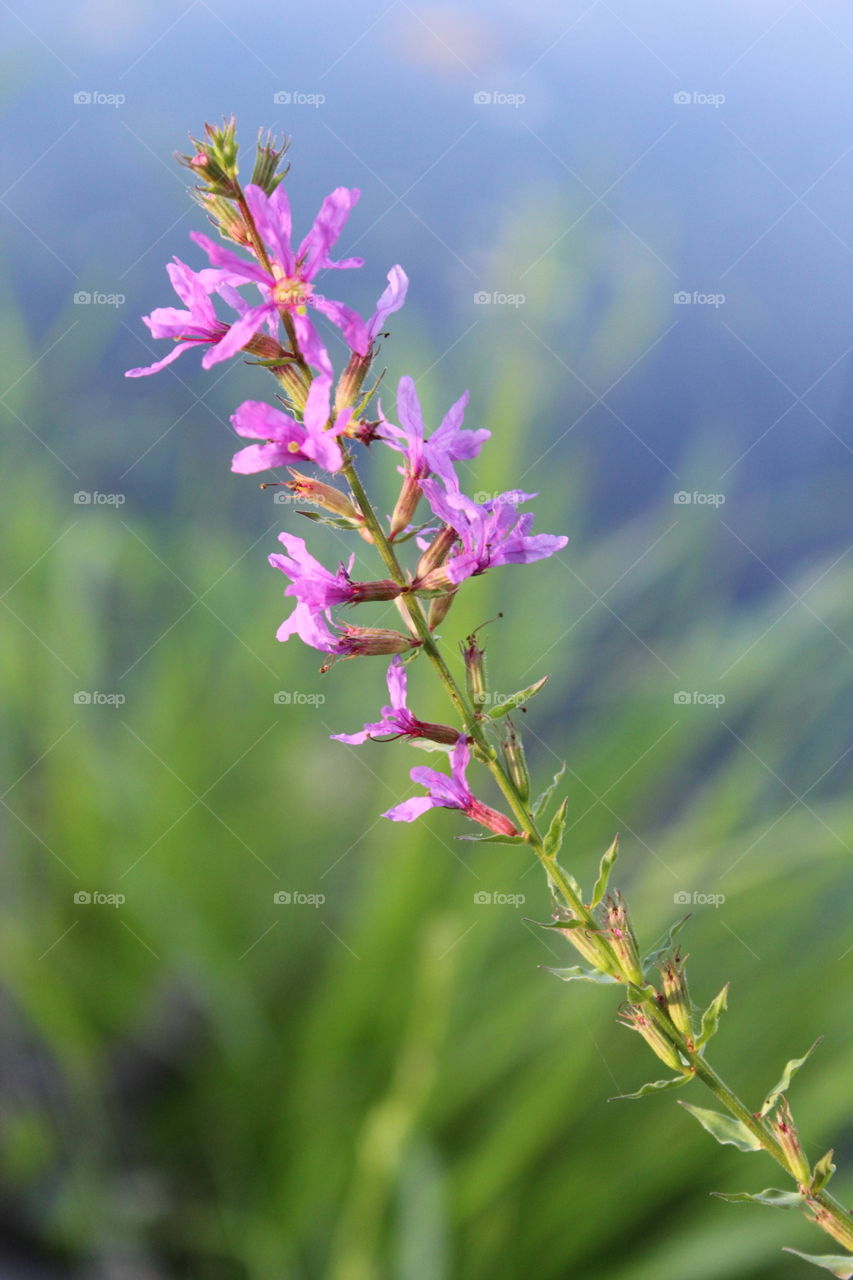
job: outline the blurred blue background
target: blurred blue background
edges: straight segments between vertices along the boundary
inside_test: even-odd
[[[538,527],[572,537],[554,562],[479,580],[447,620],[447,642],[503,609],[490,634],[494,685],[507,691],[551,670],[550,692],[526,716],[530,756],[543,783],[564,758],[574,817],[566,861],[585,880],[618,827],[639,931],[650,944],[673,917],[675,893],[698,895],[688,941],[699,1004],[732,977],[732,1011],[720,1037],[721,1065],[756,1103],[785,1061],[825,1032],[827,1043],[794,1094],[815,1150],[849,1147],[850,803],[851,550],[851,12],[844,4],[749,0],[739,6],[584,3],[247,7],[234,3],[14,3],[3,8],[3,408],[6,453],[3,684],[15,731],[4,736],[3,1135],[5,1266],[9,1276],[298,1280],[507,1276],[781,1280],[803,1269],[778,1246],[820,1247],[805,1224],[708,1200],[707,1191],[764,1187],[772,1176],[707,1143],[665,1099],[608,1106],[606,1097],[642,1083],[642,1061],[605,996],[557,986],[534,966],[558,962],[520,916],[546,917],[544,886],[513,850],[470,854],[448,814],[405,832],[375,818],[408,784],[409,751],[346,751],[326,739],[369,718],[383,695],[383,665],[342,666],[320,680],[315,656],[273,641],[283,604],[265,557],[295,515],[228,468],[233,407],[268,390],[243,364],[202,372],[194,352],[155,378],[128,383],[122,371],[156,358],[140,315],[172,302],[164,262],[203,263],[187,232],[201,224],[173,155],[204,122],[235,113],[247,154],[259,127],[292,135],[290,193],[299,230],[336,184],[363,191],[340,246],[368,263],[344,279],[345,300],[367,315],[395,261],[411,276],[410,298],[382,351],[390,382],[412,373],[432,421],[469,386],[469,426],[489,425],[495,438],[467,474],[469,490],[538,489]],[[324,895],[322,908],[274,905],[279,890]],[[124,894],[121,908],[74,903],[78,891]],[[443,717],[441,700],[417,671],[423,714]],[[525,909],[476,903],[479,893],[526,895]]]

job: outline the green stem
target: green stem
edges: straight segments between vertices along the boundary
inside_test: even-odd
[[[510,807],[521,831],[547,873],[548,878],[574,916],[598,936],[618,972],[619,961],[609,942],[603,937],[600,924],[583,901],[572,880],[545,850],[543,838],[527,802],[522,798],[496,752],[487,739],[481,719],[450,670],[436,642],[418,598],[409,592],[402,597],[413,628],[459,715],[465,732],[479,748],[478,755],[491,773]],[[642,1004],[690,1065],[694,1074],[714,1095],[722,1106],[751,1133],[770,1157],[793,1177],[785,1154],[766,1122],[752,1113],[688,1040],[679,1032],[658,1000],[656,990],[650,986],[639,995],[631,988],[630,998]],[[409,586],[409,581],[397,558],[394,547],[386,535],[357,473],[352,457],[345,451],[343,471],[375,545],[392,579],[402,586]],[[847,1210],[827,1192],[822,1191],[808,1197],[811,1208],[819,1206],[836,1230],[827,1232],[853,1250],[853,1221]]]

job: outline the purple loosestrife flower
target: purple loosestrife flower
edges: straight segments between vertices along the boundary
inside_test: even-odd
[[[391,521],[390,531],[392,539],[409,526],[421,494],[421,481],[435,472],[449,479],[453,477],[452,462],[474,458],[491,434],[487,429],[463,430],[462,424],[468,400],[467,391],[451,406],[437,430],[427,440],[422,410],[413,379],[405,375],[399,380],[397,396],[397,412],[401,426],[392,425],[383,415],[379,435],[386,444],[404,455],[405,465],[398,469],[405,478]]]
[[[529,563],[553,555],[567,544],[568,537],[531,533],[533,513],[519,513],[518,506],[536,496],[519,490],[507,491],[480,505],[460,491],[454,480],[443,479],[443,484],[428,479],[423,482],[423,491],[434,513],[458,536],[462,548],[452,550],[445,561],[418,580],[418,585],[426,589],[451,589],[470,577],[483,573],[488,568],[511,563]]]
[[[156,339],[171,338],[176,344],[166,357],[149,366],[127,370],[125,377],[138,377],[156,373],[174,361],[187,349],[196,345],[210,345],[202,359],[204,369],[224,357],[214,354],[228,334],[230,326],[217,318],[210,295],[212,289],[217,289],[221,296],[243,316],[249,306],[234,289],[226,284],[217,284],[219,273],[209,268],[197,273],[176,257],[166,268],[175,292],[188,309],[170,308],[158,308],[142,319]]]
[[[336,633],[330,630],[323,612],[317,612],[309,605],[301,601],[296,606],[289,618],[282,623],[276,634],[277,640],[284,642],[295,633],[309,646],[336,657],[345,658],[398,654],[419,646],[421,641],[390,629],[356,627],[345,624],[336,624]],[[321,667],[321,671],[327,670],[332,662],[327,662]]]
[[[291,577],[291,583],[285,590],[285,595],[292,596],[316,614],[326,613],[334,606],[372,601],[395,599],[405,589],[391,580],[368,582],[354,582],[350,576],[355,556],[351,555],[347,567],[342,562],[335,573],[328,570],[309,553],[303,539],[283,532],[278,536],[288,554],[274,553],[268,557],[269,563]]]
[[[202,233],[192,232],[190,237],[206,251],[213,266],[219,269],[219,282],[234,286],[255,283],[264,299],[261,304],[249,308],[234,326],[224,353],[215,358],[224,359],[238,349],[270,318],[277,323],[281,309],[290,313],[303,355],[312,363],[317,337],[305,312],[311,306],[324,315],[340,329],[349,347],[363,356],[368,353],[370,338],[367,325],[356,312],[344,305],[314,292],[314,278],[324,269],[358,267],[364,264],[360,257],[334,261],[328,257],[361,193],[356,189],[338,188],[325,198],[313,226],[295,251],[291,243],[291,216],[288,198],[282,185],[269,196],[258,186],[250,183],[245,190],[245,196],[257,229],[267,251],[270,264],[269,270],[262,262],[247,261]]]
[[[428,767],[418,766],[410,771],[412,780],[427,788],[428,796],[414,797],[385,812],[383,816],[395,821],[411,822],[435,806],[461,810],[474,821],[501,835],[516,836],[521,834],[509,818],[479,801],[472,794],[467,784],[466,771],[470,756],[468,739],[461,735],[451,755],[451,773],[449,777]]]
[[[331,428],[327,429],[330,416],[330,377],[324,373],[312,379],[301,423],[276,407],[265,402],[247,401],[240,405],[231,419],[235,431],[240,436],[264,440],[266,443],[247,446],[232,457],[231,471],[241,474],[250,474],[291,463],[300,459],[313,461],[326,471],[335,472],[343,466],[343,455],[336,439],[348,426],[350,409],[341,410]]]
[[[427,739],[448,745],[454,745],[461,735],[453,727],[420,721],[409,710],[407,704],[407,677],[403,660],[395,655],[388,669],[387,682],[391,705],[383,707],[380,721],[365,724],[363,731],[353,734],[333,734],[331,738],[352,745],[362,745],[367,739],[409,737]]]

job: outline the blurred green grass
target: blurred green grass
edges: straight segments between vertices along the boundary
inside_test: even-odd
[[[457,844],[455,815],[440,812],[409,829],[382,822],[377,814],[409,789],[410,750],[330,744],[329,732],[356,729],[382,699],[384,663],[341,664],[321,679],[316,655],[274,641],[283,584],[264,563],[279,527],[297,527],[293,511],[227,474],[228,440],[199,407],[169,436],[170,475],[143,461],[122,507],[73,506],[71,482],[23,430],[9,446],[1,681],[14,732],[3,735],[5,872],[1,961],[6,1011],[2,1157],[7,1223],[85,1275],[135,1257],[154,1275],[211,1280],[378,1280],[582,1275],[590,1280],[781,1280],[802,1270],[779,1246],[820,1247],[804,1222],[709,1200],[710,1190],[758,1189],[774,1179],[770,1168],[718,1147],[667,1099],[608,1103],[655,1074],[604,992],[566,988],[536,967],[562,962],[560,947],[521,917],[547,918],[543,880],[517,850]],[[851,631],[850,571],[831,554],[801,556],[789,583],[808,609],[780,585],[744,597],[739,573],[749,561],[713,512],[654,506],[627,521],[587,510],[583,457],[567,475],[544,460],[524,482],[542,490],[536,527],[573,535],[560,559],[478,579],[444,624],[448,641],[488,618],[493,687],[508,691],[549,670],[550,690],[524,717],[537,783],[564,761],[573,814],[563,860],[586,883],[615,829],[624,839],[617,883],[628,893],[641,939],[650,945],[680,913],[676,892],[725,893],[723,907],[697,906],[685,936],[697,1004],[732,979],[731,1010],[713,1047],[719,1067],[756,1106],[785,1060],[824,1034],[826,1040],[792,1093],[813,1156],[843,1141],[853,1049],[844,998],[853,967],[847,919],[853,807],[843,788],[848,672],[837,640]],[[543,410],[555,386],[553,366],[525,378],[521,355],[495,363],[476,420],[495,434],[475,473],[477,489],[505,488],[548,443],[547,426],[519,432],[531,393]],[[93,419],[85,442],[47,431],[55,451],[77,450],[89,469],[74,487],[103,489],[159,436],[156,387],[135,404],[130,393]],[[17,395],[16,410],[29,423],[63,423],[50,407],[81,388],[105,335],[86,335],[88,361]],[[729,520],[753,546],[776,536],[777,515],[744,505]],[[440,695],[416,662],[410,679],[425,718],[443,716]],[[677,689],[725,691],[724,707],[673,704]],[[123,706],[74,704],[79,689],[123,693]],[[77,890],[125,894],[121,907],[75,904]],[[321,906],[275,904],[277,890],[326,896]],[[478,892],[526,895],[523,908],[476,903]],[[601,358],[625,359],[624,333],[639,334],[617,298],[623,342]],[[438,374],[427,380],[430,404],[450,399]],[[274,702],[277,689],[326,700]],[[23,372],[32,356],[11,320]],[[328,557],[340,552],[335,537],[316,535]],[[704,442],[685,473],[714,451]]]

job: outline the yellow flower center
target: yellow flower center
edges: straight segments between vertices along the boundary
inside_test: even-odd
[[[313,290],[312,285],[297,278],[282,276],[276,282],[272,291],[273,301],[279,306],[283,306],[304,312],[305,305]]]

